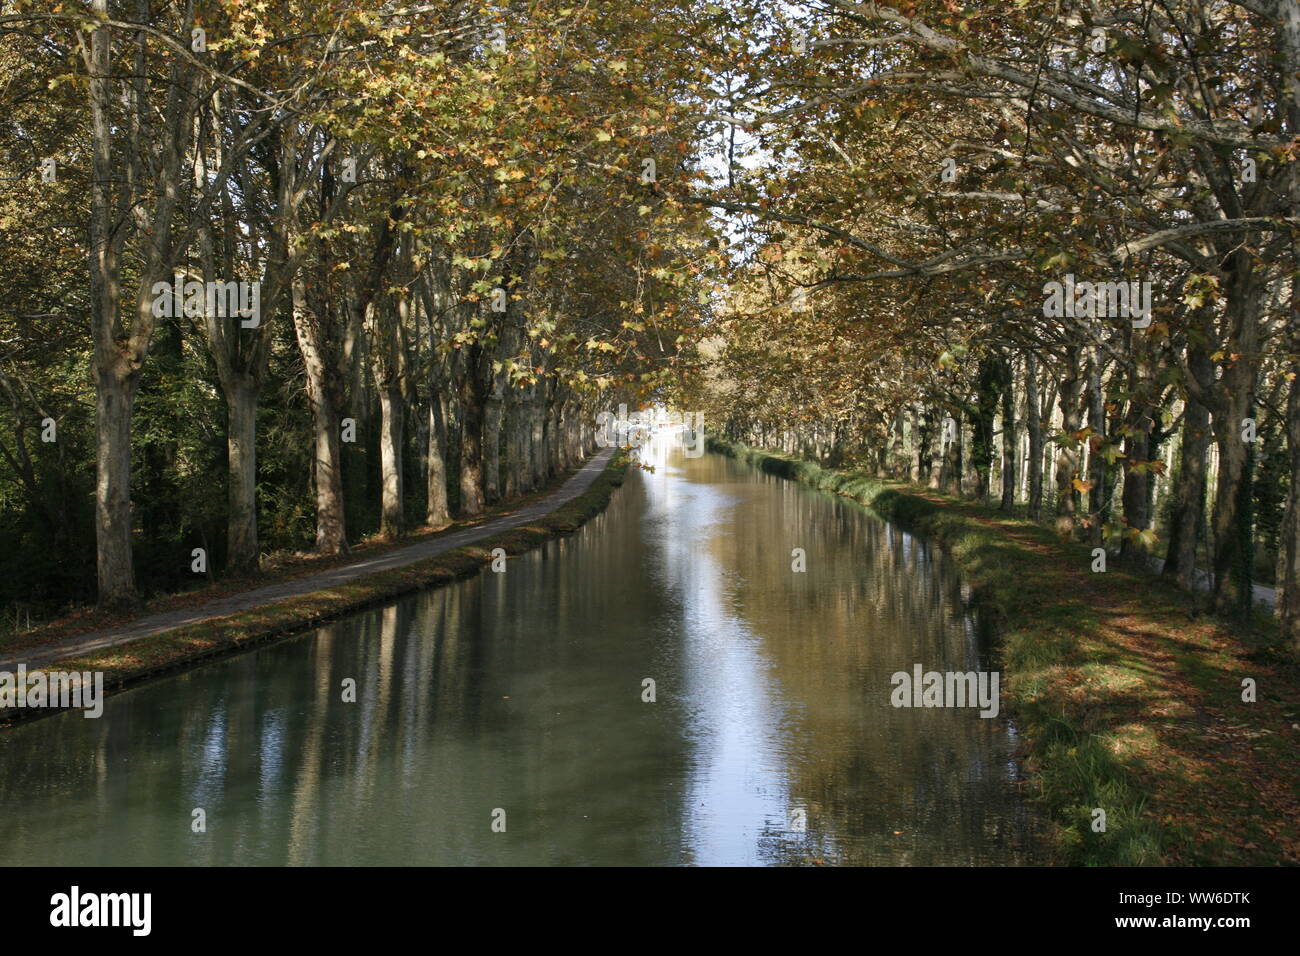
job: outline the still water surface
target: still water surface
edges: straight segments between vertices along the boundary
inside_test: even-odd
[[[696,460],[653,447],[646,457],[656,470],[632,473],[607,510],[574,535],[510,560],[508,570],[410,597],[296,638],[115,696],[97,721],[69,713],[0,733],[0,864],[710,864],[1015,864],[1044,862],[1034,820],[1018,787],[1015,728],[1004,719],[981,719],[975,709],[894,709],[889,675],[900,670],[969,670],[987,667],[987,647],[954,570],[942,555],[856,506],[710,454]],[[790,570],[795,547],[806,550],[807,572]],[[356,703],[341,700],[346,678],[357,681]],[[191,832],[195,808],[206,813],[206,833]],[[653,679],[656,701],[644,702],[644,679]]]

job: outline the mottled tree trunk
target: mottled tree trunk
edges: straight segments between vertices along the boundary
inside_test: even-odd
[[[1121,546],[1121,555],[1125,561],[1142,565],[1148,550],[1136,535],[1149,527],[1150,517],[1148,510],[1150,474],[1143,465],[1150,459],[1150,421],[1144,408],[1133,419],[1130,432],[1126,437],[1124,447],[1126,466],[1122,494],[1125,531]]]
[[[133,374],[122,375],[117,369],[100,367],[96,369],[97,433],[96,537],[99,604],[110,607],[132,604],[136,598],[131,542],[132,521],[130,498],[130,434],[134,400],[138,376]]]
[[[1013,366],[1009,360],[1002,399],[1002,438],[1001,493],[1000,510],[1006,514],[1014,510],[1018,480],[1018,472],[1017,465],[1018,433],[1016,417],[1015,379]]]
[[[545,451],[545,387],[539,383],[535,390],[528,407],[529,429],[529,452],[531,475],[532,487],[541,487],[547,482],[547,459]]]
[[[530,472],[528,450],[528,425],[524,392],[518,388],[512,388],[508,396],[506,415],[506,450],[504,495],[510,499],[532,489],[529,480]]]
[[[504,412],[504,404],[500,396],[494,392],[485,403],[483,419],[483,443],[484,499],[487,504],[494,504],[500,500],[500,476],[501,464],[500,449]]]
[[[1025,361],[1027,452],[1027,495],[1028,513],[1031,519],[1038,520],[1042,515],[1044,438],[1041,411],[1039,403],[1038,370],[1036,357],[1031,353],[1026,353]]]
[[[1189,395],[1185,405],[1177,480],[1174,492],[1175,500],[1171,513],[1169,538],[1163,574],[1174,578],[1181,587],[1190,591],[1195,589],[1195,562],[1197,545],[1204,520],[1207,454],[1210,434],[1209,410]],[[1213,374],[1212,364],[1203,349],[1189,349],[1188,363],[1199,367],[1207,374]]]
[[[1300,655],[1300,357],[1300,286],[1292,273],[1290,311],[1287,324],[1288,344],[1292,357],[1290,368],[1294,376],[1288,396],[1286,424],[1290,471],[1289,489],[1280,530],[1277,608],[1280,636]],[[1278,3],[1275,8],[1279,19],[1279,34],[1282,57],[1288,134],[1293,137],[1300,133],[1300,6],[1294,3]],[[1300,168],[1292,162],[1289,175],[1290,213],[1294,216],[1300,204]],[[1297,269],[1297,249],[1292,238],[1292,270]]]
[[[959,414],[950,415],[951,424],[947,429],[941,428],[941,439],[943,454],[940,475],[940,486],[945,493],[960,496],[962,492],[962,468],[963,464],[962,427]],[[951,436],[942,434],[945,430],[950,430]]]
[[[1102,389],[1102,377],[1103,373],[1101,347],[1092,349],[1089,362],[1087,388],[1089,436],[1088,471],[1089,488],[1088,497],[1088,524],[1086,536],[1092,547],[1103,545],[1106,504],[1109,494],[1106,460],[1102,451],[1102,445],[1106,437],[1105,398]]]
[[[907,479],[908,463],[904,445],[905,431],[905,409],[900,405],[894,412],[891,434],[890,453],[890,473],[893,478]]]
[[[307,392],[313,418],[314,463],[313,474],[316,498],[316,548],[321,554],[339,554],[347,552],[346,528],[342,474],[341,422],[328,382],[320,331],[316,316],[309,315],[303,279],[295,279],[292,286],[294,327],[306,374]]]
[[[438,383],[434,383],[429,404],[429,437],[426,469],[427,481],[425,521],[432,528],[442,528],[450,523],[448,496],[446,457],[447,429],[444,402]]]
[[[1212,528],[1214,543],[1212,604],[1218,613],[1229,613],[1238,610],[1243,597],[1237,594],[1231,573],[1234,563],[1240,558],[1241,544],[1239,521],[1241,485],[1246,465],[1247,449],[1241,435],[1242,421],[1255,403],[1257,369],[1255,363],[1259,345],[1259,308],[1262,289],[1249,253],[1239,250],[1232,254],[1232,265],[1227,285],[1226,319],[1230,328],[1230,342],[1239,358],[1225,370],[1220,380],[1224,398],[1214,423],[1219,465]]]
[[[556,402],[548,412],[545,429],[548,474],[555,475],[564,469],[563,457],[564,451],[561,432],[561,403]]]
[[[483,424],[484,416],[483,399],[471,380],[476,373],[472,367],[462,381],[460,465],[460,510],[462,515],[471,516],[480,514],[484,508],[483,473],[484,466],[483,443]]]
[[[1287,407],[1287,438],[1289,450],[1290,482],[1279,537],[1279,565],[1277,577],[1278,599],[1277,609],[1281,636],[1287,641],[1294,652],[1300,654],[1300,362],[1293,362],[1292,367],[1298,377],[1289,392]],[[1293,354],[1300,355],[1300,314],[1294,313],[1291,318]]]
[[[404,521],[403,510],[404,493],[403,482],[403,398],[400,385],[396,380],[386,383],[379,383],[377,388],[380,407],[381,524],[380,537],[391,539],[402,534]]]
[[[1138,535],[1151,526],[1150,508],[1152,475],[1148,464],[1152,457],[1151,437],[1156,413],[1152,400],[1154,391],[1153,370],[1150,362],[1143,354],[1134,361],[1129,388],[1131,397],[1125,423],[1127,427],[1124,450],[1126,466],[1123,487],[1123,509],[1125,532],[1120,553],[1126,561],[1145,566],[1148,548]]]
[[[236,372],[223,388],[227,404],[228,494],[227,543],[227,567],[238,574],[256,571],[259,564],[259,548],[256,507],[256,423],[259,388],[252,376]]]
[[[934,440],[939,424],[935,410],[931,407],[925,407],[921,413],[917,447],[918,480],[931,488],[937,488],[937,477],[934,467]]]
[[[1062,534],[1072,534],[1075,529],[1080,495],[1073,483],[1079,472],[1080,460],[1078,444],[1073,435],[1080,430],[1081,410],[1080,404],[1084,381],[1078,370],[1078,353],[1075,349],[1066,363],[1071,375],[1061,382],[1058,398],[1064,436],[1058,443],[1055,468],[1057,531]]]

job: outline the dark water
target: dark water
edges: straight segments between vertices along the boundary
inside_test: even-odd
[[[113,697],[99,720],[64,714],[0,734],[0,864],[804,864],[1013,864],[1042,862],[1013,762],[1014,727],[970,709],[894,709],[889,675],[919,662],[928,670],[972,670],[986,665],[980,629],[963,607],[960,581],[942,556],[857,507],[711,455],[692,460],[659,456],[654,473],[634,473],[605,512],[575,535],[509,561],[507,571],[415,596],[294,639]],[[792,573],[791,549],[807,551],[807,573]],[[347,678],[357,681],[356,703],[341,700]],[[191,832],[196,807],[206,814],[206,832]],[[642,701],[645,678],[655,680],[655,703]]]

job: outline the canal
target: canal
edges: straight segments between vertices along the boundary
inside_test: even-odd
[[[278,643],[111,697],[100,720],[69,712],[0,733],[0,864],[313,865],[415,864],[1010,865],[1046,862],[1016,765],[1016,727],[968,707],[898,708],[890,705],[894,672],[989,670],[989,644],[948,558],[855,505],[712,454],[693,459],[653,445],[606,510],[575,534],[508,561],[506,570],[409,597]],[[806,571],[792,571],[795,548],[803,549]],[[355,701],[344,700],[346,681],[355,681]]]

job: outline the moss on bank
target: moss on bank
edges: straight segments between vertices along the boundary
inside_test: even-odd
[[[61,659],[47,669],[103,672],[107,694],[177,671],[297,634],[348,614],[389,602],[404,595],[472,577],[491,561],[491,550],[502,547],[509,556],[524,553],[558,535],[571,534],[607,506],[615,489],[623,483],[628,465],[627,455],[617,453],[587,490],[550,513],[523,525],[434,557],[270,605],[141,638],[83,656]],[[56,709],[15,709],[0,713],[0,728],[60,712]]]
[[[956,558],[981,607],[992,614],[998,629],[1005,702],[1014,713],[1026,745],[1025,762],[1037,787],[1037,797],[1053,820],[1056,851],[1062,862],[1079,865],[1270,864],[1297,862],[1297,847],[1285,833],[1295,825],[1299,772],[1290,720],[1298,702],[1294,667],[1260,649],[1225,623],[1190,614],[1188,596],[1160,580],[1122,570],[1090,574],[1090,551],[1034,523],[1005,516],[979,505],[851,471],[828,470],[808,461],[711,438],[709,448],[774,475],[857,500],[888,520],[940,544]],[[1275,689],[1255,706],[1240,703],[1241,675],[1252,675]],[[1105,809],[1105,832],[1093,831],[1093,810]],[[1264,823],[1253,801],[1266,803],[1276,820]]]

